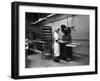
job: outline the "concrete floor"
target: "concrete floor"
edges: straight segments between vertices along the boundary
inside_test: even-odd
[[[55,67],[68,66],[78,66],[85,65],[89,65],[89,56],[87,55],[77,54],[73,54],[73,61],[69,62],[62,60],[61,59],[59,63],[55,62],[51,59],[43,59],[41,58],[41,54],[37,54],[33,55],[28,55],[28,60],[25,62],[27,62],[26,65],[27,63],[26,68],[42,67]]]

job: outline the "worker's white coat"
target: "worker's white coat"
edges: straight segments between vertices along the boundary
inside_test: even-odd
[[[60,50],[59,43],[55,41],[59,39],[59,36],[57,32],[54,32],[54,56],[59,56],[60,54]]]

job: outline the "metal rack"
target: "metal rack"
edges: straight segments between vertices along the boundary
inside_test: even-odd
[[[45,59],[53,57],[52,56],[52,27],[50,26],[43,26],[41,29],[41,36],[42,34],[41,38],[42,36],[42,41],[46,42],[44,43],[42,43],[43,54],[42,52],[41,57],[42,58],[47,58]]]

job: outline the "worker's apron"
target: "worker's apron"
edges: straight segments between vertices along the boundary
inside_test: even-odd
[[[60,50],[59,43],[55,41],[54,44],[54,56],[57,57],[60,55]]]
[[[59,38],[59,36],[55,31],[54,36],[54,56],[56,57],[60,55],[60,49],[59,44],[56,40],[60,39]]]

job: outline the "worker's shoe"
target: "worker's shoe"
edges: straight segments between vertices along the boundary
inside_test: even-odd
[[[66,61],[69,62],[73,60],[71,58],[67,58]]]
[[[60,62],[59,58],[55,57],[54,60],[54,62]]]

